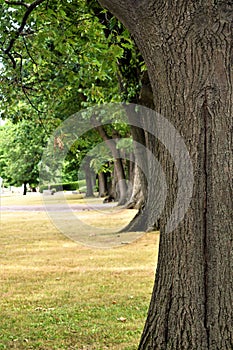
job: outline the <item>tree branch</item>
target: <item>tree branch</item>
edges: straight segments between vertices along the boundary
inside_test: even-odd
[[[32,56],[29,50],[26,42],[25,37],[23,37],[23,40],[26,51],[29,57],[36,66],[37,66],[37,63]]]
[[[25,3],[21,1],[13,1],[5,0],[6,3],[10,5],[21,6],[26,6],[24,7],[29,8],[30,6],[30,4]]]
[[[108,135],[103,125],[99,125],[95,115],[93,114],[91,118],[91,121],[94,126],[95,129],[106,144],[109,148],[112,153],[112,154],[115,159],[121,158],[119,152],[119,151],[116,147],[116,143],[114,139],[108,136]]]
[[[24,29],[27,23],[28,18],[33,10],[39,5],[46,0],[36,0],[31,4],[26,4],[22,2],[18,2],[14,2],[15,6],[16,4],[17,3],[19,5],[26,5],[27,9],[24,15],[20,26],[17,31],[16,31],[14,36],[10,41],[9,45],[5,51],[3,52],[8,55],[13,64],[14,69],[16,65],[16,63],[13,56],[10,52],[15,42],[20,35]],[[7,4],[12,4],[14,3],[12,2],[5,0]]]
[[[42,119],[40,116],[40,114],[45,114],[45,112],[44,111],[40,111],[32,102],[29,97],[24,87],[22,85],[22,90],[25,96],[32,108],[36,110],[38,114],[39,121],[46,134],[46,135],[50,136],[50,134],[49,134],[47,129],[46,128]]]
[[[30,99],[27,93],[25,86],[21,86],[23,92],[26,98],[33,109],[37,111],[36,112],[39,114],[37,115],[44,114],[45,114],[45,112],[38,109],[33,103]]]

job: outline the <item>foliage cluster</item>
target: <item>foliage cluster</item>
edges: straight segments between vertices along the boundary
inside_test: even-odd
[[[100,7],[95,1],[76,0],[72,1],[66,0],[44,1],[37,1],[38,6],[34,6],[36,2],[25,3],[5,1],[1,7],[0,41],[2,49],[0,55],[1,67],[0,89],[1,109],[1,116],[10,120],[14,123],[18,123],[18,128],[24,128],[28,131],[27,138],[33,140],[39,154],[44,146],[46,138],[61,122],[74,113],[84,108],[108,102],[135,101],[139,93],[141,72],[144,68],[144,64],[128,32],[118,20]],[[67,155],[65,172],[70,181],[76,180],[77,169],[81,161],[91,148],[101,140],[94,130],[78,138]],[[3,146],[1,151],[8,160],[17,168],[22,168],[20,178],[14,178],[15,170],[9,171],[9,164],[2,162],[2,168],[8,169],[3,172],[10,182],[28,181],[26,174],[33,171],[32,179],[35,183],[38,167],[39,157],[33,155],[33,146],[27,147],[32,153],[31,161],[35,161],[30,167],[24,167],[25,178],[23,180],[23,171],[22,162],[29,163],[22,158],[14,156],[8,147]],[[18,144],[19,152],[24,155],[24,144],[25,132]],[[129,133],[122,125],[121,132],[123,136]],[[97,164],[93,161],[91,165],[97,168]],[[110,138],[113,130],[108,129]],[[34,123],[36,130],[30,128]],[[14,125],[10,133],[14,133]],[[9,142],[14,141],[9,137]]]
[[[0,127],[0,175],[12,185],[20,185],[23,183],[29,183],[33,188],[38,184],[39,169],[38,165],[46,142],[46,135],[44,130],[40,124],[36,124],[32,121],[23,120],[18,124],[13,124],[9,120],[4,126]]]

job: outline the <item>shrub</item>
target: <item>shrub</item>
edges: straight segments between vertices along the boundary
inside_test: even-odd
[[[81,180],[79,181],[67,183],[57,184],[44,185],[41,185],[39,188],[40,193],[43,193],[44,190],[53,189],[57,191],[55,192],[62,191],[72,191],[82,188],[80,187],[84,188],[85,184],[85,180]]]

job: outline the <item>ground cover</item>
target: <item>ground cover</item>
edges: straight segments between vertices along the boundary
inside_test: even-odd
[[[136,349],[145,319],[153,283],[158,245],[159,233],[146,234],[135,242],[112,249],[95,249],[84,246],[67,238],[55,228],[45,212],[14,212],[1,212],[0,257],[0,311],[0,323],[1,327],[0,338],[0,349],[82,349],[97,350],[108,349],[131,350]],[[38,205],[42,198],[38,196],[11,196],[2,198],[1,205],[23,204]],[[118,220],[127,222],[132,214],[128,211],[120,211]],[[83,213],[95,222],[93,211]],[[115,214],[111,225],[119,224]]]

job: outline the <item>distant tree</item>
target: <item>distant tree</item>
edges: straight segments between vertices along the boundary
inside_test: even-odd
[[[31,121],[24,120],[15,125],[9,121],[4,126],[0,127],[0,168],[1,176],[10,184],[19,186],[24,185],[24,195],[27,191],[27,184],[32,188],[36,187],[39,182],[39,164],[47,136],[43,128]]]

